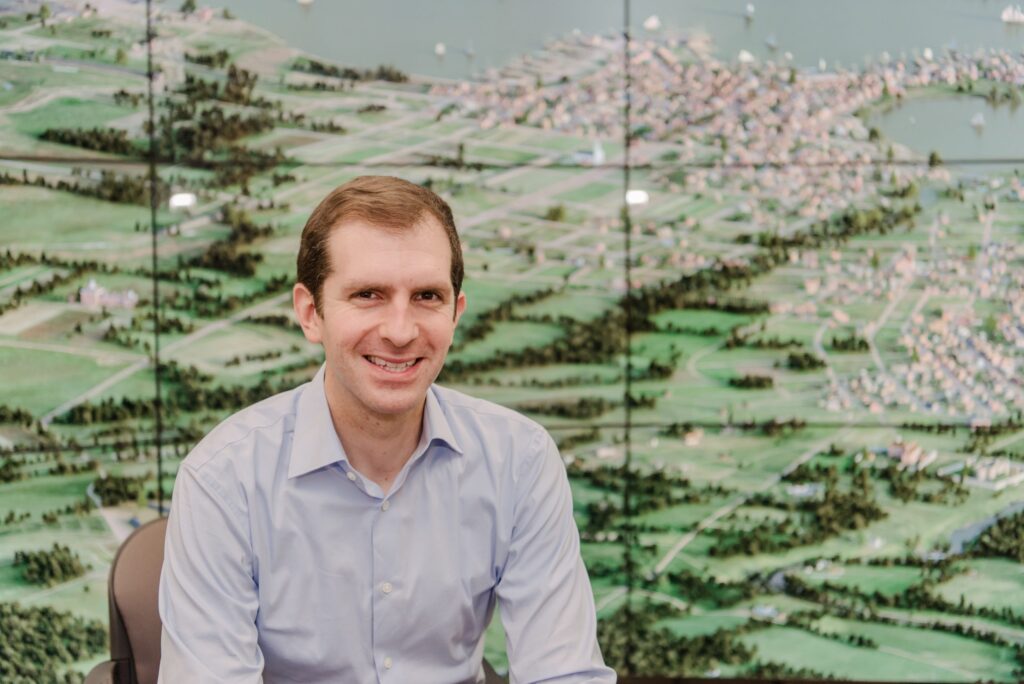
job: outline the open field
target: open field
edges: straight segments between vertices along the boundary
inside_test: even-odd
[[[47,129],[54,128],[63,128],[75,126],[94,127],[105,125],[112,121],[132,114],[132,110],[111,103],[69,98],[59,98],[29,112],[13,114],[9,116],[13,124],[13,130],[29,138],[37,136]]]
[[[929,643],[930,635],[919,630],[896,630],[887,632],[886,636],[899,637],[898,646],[888,646],[873,650],[851,646],[791,628],[772,627],[743,638],[744,642],[758,648],[760,652],[771,654],[771,659],[798,668],[802,667],[846,678],[854,677],[877,680],[881,678],[896,679],[922,678],[927,681],[946,682],[968,682],[977,678],[1005,671],[1005,660],[999,652],[989,653],[966,666],[959,663],[959,658],[950,656],[971,645],[965,639],[955,639],[954,643],[942,638]],[[906,650],[908,646],[914,649],[926,648],[946,649],[941,651],[945,657],[920,653],[916,650]],[[952,645],[958,650],[948,650]]]
[[[112,260],[114,255],[134,247],[144,250],[150,238],[148,234],[134,231],[136,223],[144,225],[148,222],[148,212],[145,208],[113,204],[89,198],[76,197],[67,193],[37,188],[5,188],[0,195],[0,212],[5,218],[0,229],[0,242],[8,248],[31,253],[46,251],[71,253],[103,260]]]
[[[950,601],[957,602],[962,595],[976,605],[999,610],[1006,608],[1018,613],[1024,610],[1024,592],[1020,589],[1024,581],[1024,567],[1010,560],[978,559],[967,563],[968,571],[943,584],[938,590],[939,595]]]
[[[98,382],[124,367],[124,362],[102,363],[82,355],[4,346],[0,343],[0,367],[11,370],[4,383],[5,402],[19,406],[36,413],[41,414],[80,394]]]

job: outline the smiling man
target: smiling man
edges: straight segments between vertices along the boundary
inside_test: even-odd
[[[311,382],[245,409],[215,428],[183,462],[176,480],[160,589],[160,611],[163,624],[161,682],[482,682],[483,634],[497,603],[505,630],[512,682],[614,682],[615,674],[604,666],[596,640],[596,619],[591,589],[580,555],[567,477],[553,440],[538,424],[507,409],[434,385],[465,307],[461,249],[449,206],[431,191],[394,177],[359,177],[334,190],[311,214],[302,235],[292,303],[307,340],[324,347],[326,362]]]

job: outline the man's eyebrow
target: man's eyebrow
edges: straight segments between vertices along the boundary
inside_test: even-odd
[[[393,291],[397,287],[391,283],[380,283],[372,281],[350,281],[341,283],[341,289],[344,291],[355,291],[355,292],[367,290],[387,292]],[[427,290],[445,292],[452,289],[450,281],[439,281],[434,282],[425,282],[417,285],[412,289],[418,292]]]

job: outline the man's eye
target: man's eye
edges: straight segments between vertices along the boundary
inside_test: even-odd
[[[376,294],[372,291],[359,291],[354,296],[359,299],[372,299]]]
[[[442,299],[440,293],[432,291],[428,291],[420,294],[420,298],[427,301],[438,301]]]

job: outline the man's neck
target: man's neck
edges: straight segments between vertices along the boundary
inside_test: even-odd
[[[389,490],[398,474],[412,456],[420,440],[423,425],[424,407],[412,414],[390,417],[383,417],[349,410],[339,401],[332,402],[328,393],[328,403],[334,427],[350,464],[354,469],[380,486],[385,493]]]

